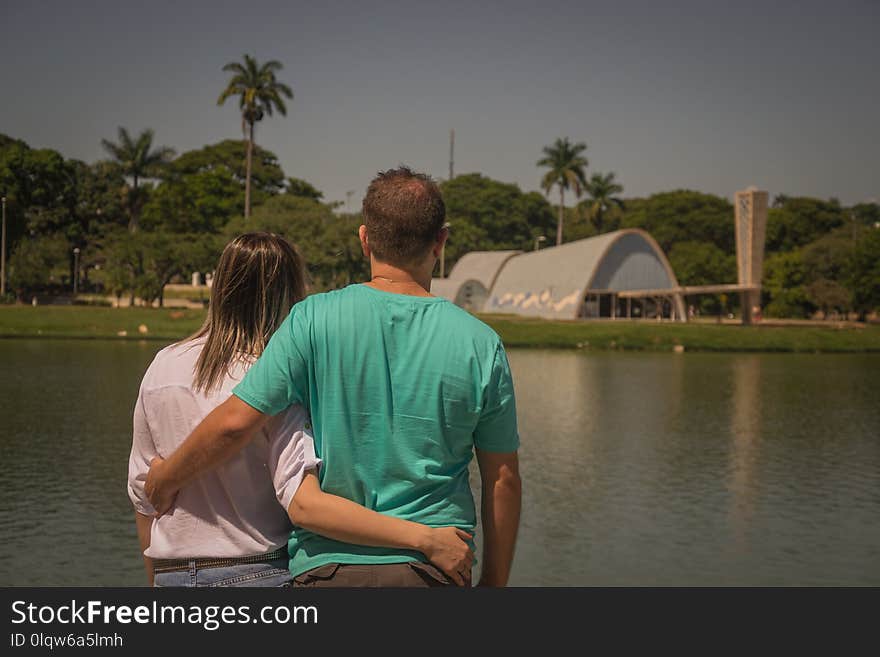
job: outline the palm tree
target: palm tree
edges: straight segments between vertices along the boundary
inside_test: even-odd
[[[781,194],[777,194],[774,198],[772,204],[772,208],[782,208],[790,199],[789,195]]]
[[[562,243],[564,212],[564,191],[573,187],[576,198],[580,197],[582,189],[586,186],[584,169],[588,166],[588,160],[580,154],[587,149],[587,144],[580,142],[573,145],[567,137],[563,139],[557,139],[554,144],[543,148],[544,157],[537,162],[537,166],[549,167],[549,171],[542,178],[541,185],[548,196],[554,185],[558,186],[560,195],[559,214],[557,228],[557,246]]]
[[[615,206],[623,210],[625,202],[613,195],[623,192],[623,186],[616,182],[614,172],[604,175],[597,173],[593,174],[586,186],[586,190],[590,198],[588,205],[588,216],[595,226],[597,233],[602,233],[604,214]]]
[[[118,144],[102,138],[102,146],[112,156],[123,175],[132,179],[131,186],[126,185],[125,192],[129,212],[129,231],[137,232],[139,214],[145,200],[139,189],[139,179],[157,177],[163,168],[175,155],[175,150],[164,146],[152,149],[154,134],[152,129],[145,129],[134,140],[125,128],[118,127]]]
[[[242,128],[247,144],[245,195],[245,209],[244,214],[246,218],[250,216],[251,180],[255,122],[261,121],[265,114],[272,115],[275,108],[281,115],[286,116],[286,106],[281,96],[293,99],[293,93],[289,86],[277,81],[275,73],[283,67],[281,63],[273,59],[260,66],[251,55],[244,54],[244,63],[232,62],[225,65],[222,70],[234,74],[218,100],[218,105],[223,105],[228,97],[239,95],[239,105],[242,117]]]

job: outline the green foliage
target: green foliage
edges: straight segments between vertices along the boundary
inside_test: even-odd
[[[323,193],[306,181],[298,178],[289,177],[287,181],[287,193],[292,195],[309,199],[319,201],[324,197]]]
[[[71,263],[71,253],[68,249],[68,243],[63,235],[57,233],[22,239],[8,262],[9,288],[14,291],[18,298],[26,300],[35,292],[58,287],[65,281],[63,277],[68,276]]]
[[[76,204],[78,220],[84,232],[79,237],[83,242],[96,238],[115,228],[127,226],[128,221],[126,202],[128,190],[123,176],[115,165],[107,162],[100,162],[90,165],[77,161],[71,161],[75,168],[77,197]]]
[[[153,148],[154,132],[150,129],[145,129],[134,140],[125,128],[119,126],[117,143],[104,139],[100,143],[111,156],[120,173],[132,180],[131,185],[126,187],[125,198],[129,216],[129,230],[134,233],[139,227],[140,214],[149,196],[149,188],[141,185],[140,181],[145,178],[159,178],[168,162],[174,157],[174,150],[165,146]]]
[[[724,252],[714,244],[707,242],[690,241],[677,243],[669,253],[669,259],[680,285],[706,285],[722,283],[735,283],[737,274],[735,256]]]
[[[124,127],[118,127],[118,142],[114,143],[106,139],[101,140],[102,145],[119,168],[122,174],[131,178],[133,187],[137,188],[139,179],[148,178],[156,178],[160,176],[165,166],[175,155],[174,150],[165,146],[153,148],[154,133],[152,129],[145,129],[134,139]]]
[[[801,197],[785,197],[776,207],[770,208],[768,214],[766,240],[766,247],[769,252],[790,251],[814,241],[823,235],[844,224],[846,218],[843,210],[837,200],[824,201],[817,199]]]
[[[242,218],[247,180],[248,142],[226,140],[184,153],[168,164],[170,149],[154,148],[149,130],[134,138],[123,130],[117,143],[104,144],[117,161],[92,164],[67,159],[51,149],[31,149],[25,142],[0,134],[0,189],[7,197],[10,288],[23,297],[37,292],[69,292],[74,248],[81,249],[82,288],[161,300],[163,285],[177,275],[187,279],[192,271],[211,271],[227,238],[246,231],[265,230],[282,233],[298,245],[309,265],[316,291],[334,288],[368,277],[368,265],[357,238],[358,214],[335,214],[338,204],[321,202],[322,192],[303,179],[286,178],[274,153],[254,146],[250,180],[254,215],[246,221]],[[735,281],[733,206],[723,198],[691,191],[673,191],[623,202],[614,174],[593,174],[588,183],[583,176],[585,146],[565,139],[544,150],[544,189],[587,190],[591,198],[572,208],[561,207],[561,222],[544,196],[474,173],[442,183],[451,231],[446,253],[447,272],[467,251],[534,248],[536,237],[550,238],[554,225],[562,225],[566,241],[621,227],[641,227],[653,235],[668,255],[679,281],[686,286]],[[846,209],[838,202],[778,195],[770,211],[763,294],[766,316],[808,317],[818,309],[828,313],[856,310],[863,316],[880,308],[880,232],[873,227],[880,221],[880,204],[862,203]],[[708,296],[701,301],[705,310],[720,308],[721,301]],[[140,225],[138,233],[129,233],[128,225]],[[142,184],[145,177],[158,184]]]
[[[175,159],[165,173],[166,180],[181,180],[193,174],[208,172],[216,172],[230,175],[238,184],[241,190],[238,199],[239,213],[243,205],[246,170],[247,146],[240,140],[227,139],[201,148],[185,152]],[[283,192],[285,183],[285,176],[275,153],[254,144],[251,178],[253,204],[257,205],[268,197]]]
[[[306,260],[314,289],[318,291],[336,288],[367,278],[369,265],[363,255],[357,233],[361,221],[359,215],[335,215],[329,206],[313,200],[291,195],[280,195],[272,198],[255,210],[253,215],[246,219],[239,217],[231,221],[224,231],[224,238],[228,240],[239,234],[254,231],[266,231],[281,235],[296,245]]]
[[[45,234],[66,228],[73,216],[76,206],[76,174],[73,166],[55,151],[48,149],[31,149],[25,143],[4,136],[3,144],[0,148],[0,188],[6,197],[8,247],[11,252],[23,235]]]
[[[854,252],[855,244],[850,231],[843,229],[825,235],[805,246],[802,250],[804,264],[810,281],[821,278],[833,281],[839,281],[843,280],[849,262]]]
[[[554,145],[543,147],[543,156],[536,164],[540,167],[545,167],[549,169],[541,179],[541,186],[548,195],[555,185],[562,190],[573,189],[578,198],[587,186],[585,171],[588,165],[588,160],[581,154],[587,150],[587,145],[582,142],[572,144],[568,137],[555,140]]]
[[[846,278],[849,288],[852,292],[852,300],[854,308],[863,318],[869,312],[880,310],[880,229],[874,228],[869,230],[858,242],[855,247],[848,268]]]
[[[225,225],[229,218],[240,212],[243,193],[239,184],[228,171],[221,169],[211,169],[181,176],[162,183],[155,189],[143,210],[142,223],[146,229],[158,229],[175,232],[195,232],[216,233]]]
[[[104,282],[107,290],[118,297],[127,292],[133,297],[137,296],[148,304],[158,299],[161,307],[163,300],[163,289],[176,275],[187,277],[190,272],[211,269],[215,264],[222,245],[217,238],[206,235],[140,231],[134,234],[126,231],[118,231],[106,238],[105,253]]]
[[[725,199],[712,195],[684,190],[654,194],[646,199],[632,199],[627,201],[627,209],[620,226],[643,228],[654,237],[665,252],[669,253],[675,244],[696,239],[714,244],[726,254],[735,254],[735,242],[733,218],[733,206]]]
[[[880,204],[874,202],[870,203],[861,203],[856,205],[851,208],[851,214],[853,219],[863,225],[875,228],[880,228]]]
[[[244,63],[232,62],[225,65],[222,70],[233,74],[226,87],[218,99],[218,105],[223,105],[229,97],[238,95],[242,121],[242,129],[245,134],[248,144],[245,183],[244,217],[250,216],[252,203],[251,194],[252,162],[254,142],[254,124],[263,119],[265,114],[271,116],[275,110],[286,116],[286,106],[281,96],[292,98],[293,93],[289,86],[276,80],[276,72],[282,69],[282,64],[274,59],[259,66],[257,60],[246,53]]]
[[[547,167],[548,170],[541,179],[541,186],[547,196],[555,185],[558,189],[560,197],[558,212],[556,245],[561,244],[564,231],[564,219],[565,211],[564,192],[569,189],[573,189],[576,198],[580,197],[587,184],[585,177],[585,170],[588,165],[588,161],[582,154],[587,148],[586,143],[580,142],[573,144],[567,137],[556,140],[552,146],[543,147],[543,156],[536,164],[540,167]]]
[[[554,222],[552,209],[548,202],[537,192],[523,193],[516,184],[503,183],[475,173],[458,176],[441,184],[450,228],[450,235],[446,250],[446,268],[448,272],[462,255],[474,250],[533,249],[536,236],[543,235],[550,237]]]
[[[668,255],[670,262],[680,285],[706,285],[722,283],[732,283],[736,281],[736,261],[734,255],[726,253],[712,243],[706,242],[691,241],[676,243]],[[698,300],[701,313],[714,315],[722,311],[722,304],[717,295],[701,295]]]
[[[823,278],[815,278],[806,287],[806,293],[808,301],[822,311],[826,316],[831,313],[846,313],[852,306],[852,295],[848,289],[836,281]]]
[[[623,186],[616,182],[614,172],[603,175],[599,173],[593,174],[585,187],[590,199],[584,204],[588,217],[593,224],[597,234],[605,232],[606,228],[606,215],[613,210],[623,210],[625,206],[624,202],[616,196],[624,191]]]
[[[278,110],[280,114],[286,115],[286,105],[281,96],[293,99],[293,93],[289,86],[276,80],[276,72],[283,68],[282,64],[274,59],[260,65],[255,58],[245,54],[243,58],[244,63],[232,62],[225,65],[222,70],[233,74],[217,101],[218,105],[223,105],[229,97],[239,95],[239,104],[243,120],[250,124],[260,121],[266,114],[272,116],[274,110]]]
[[[175,232],[220,232],[231,218],[241,213],[244,206],[246,166],[246,146],[238,140],[226,140],[184,153],[166,169],[163,180],[151,194],[150,201],[144,206],[142,221],[147,229],[158,229]],[[252,202],[255,207],[282,190],[286,179],[275,154],[270,151],[255,147],[252,171]]]
[[[773,317],[787,317],[802,318],[806,317],[815,310],[815,306],[809,300],[806,289],[807,281],[806,269],[801,251],[790,251],[771,255],[765,260],[764,269],[763,292],[765,296],[765,315]]]

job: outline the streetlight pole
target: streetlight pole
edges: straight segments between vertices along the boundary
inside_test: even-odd
[[[445,240],[443,246],[441,247],[440,262],[440,270],[439,275],[440,279],[445,278],[445,248],[446,244]],[[451,223],[447,222],[441,228],[449,230],[450,224]],[[447,233],[447,242],[448,240],[448,231]]]
[[[78,247],[73,250],[75,260],[74,265],[73,291],[74,298],[77,294],[78,290],[78,262],[80,251]]]
[[[6,292],[6,198],[4,194],[2,197],[2,239],[0,239],[0,297],[5,296]]]
[[[535,251],[539,250],[539,244],[542,242],[546,241],[546,236],[542,235],[538,236],[536,236],[535,241],[534,249]]]

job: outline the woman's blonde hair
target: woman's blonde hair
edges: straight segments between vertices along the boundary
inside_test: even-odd
[[[213,281],[208,315],[202,327],[190,339],[207,338],[194,368],[194,388],[206,393],[218,387],[234,362],[254,359],[261,354],[272,335],[289,313],[292,306],[306,295],[306,276],[304,262],[296,247],[281,236],[264,232],[254,232],[235,237],[222,251]]]

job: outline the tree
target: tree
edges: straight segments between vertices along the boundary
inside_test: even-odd
[[[847,271],[848,286],[852,293],[852,300],[853,306],[863,322],[866,317],[867,313],[880,309],[880,229],[874,228],[867,231],[863,238],[859,240],[853,252]]]
[[[161,183],[154,189],[148,202],[143,209],[142,224],[146,230],[161,230],[179,233],[217,233],[234,216],[240,211],[241,188],[229,172],[221,168],[184,175]]]
[[[791,317],[802,318],[807,317],[815,310],[815,306],[808,298],[806,287],[807,274],[801,250],[771,254],[764,262],[763,292],[765,312],[766,316],[779,317]]]
[[[142,260],[138,252],[134,235],[123,228],[108,232],[103,241],[101,250],[102,256],[102,280],[105,290],[116,296],[117,304],[125,292],[130,292],[130,305],[134,304],[136,284],[136,279],[142,272]]]
[[[824,235],[801,249],[808,282],[822,278],[831,281],[843,281],[846,268],[852,257],[855,246],[852,236],[851,231],[844,227]],[[860,229],[860,233],[867,232],[867,229]]]
[[[773,199],[771,207],[776,208],[782,208],[788,202],[791,197],[785,194],[777,194]]]
[[[828,201],[803,197],[787,197],[781,206],[769,209],[766,233],[766,247],[768,252],[781,251],[789,251],[804,246],[845,223],[846,217],[840,203],[832,199]]]
[[[613,208],[624,209],[625,205],[623,201],[614,195],[623,192],[623,186],[616,182],[614,172],[603,175],[599,173],[593,174],[586,186],[586,190],[590,198],[587,202],[587,208],[588,216],[593,223],[597,233],[603,233],[604,219],[607,212]]]
[[[224,231],[224,238],[229,239],[244,232],[262,230],[281,235],[297,245],[307,264],[314,288],[319,291],[341,287],[357,280],[366,279],[369,265],[363,255],[357,231],[362,219],[357,214],[336,215],[330,205],[288,194],[273,197],[256,209],[250,218],[237,217],[231,220]]]
[[[836,281],[823,278],[817,278],[808,284],[805,289],[809,301],[823,312],[826,318],[833,312],[846,312],[852,307],[852,295],[848,289]]]
[[[736,281],[736,264],[734,254],[727,253],[711,242],[694,241],[676,242],[668,255],[670,264],[680,285],[707,285],[732,282]],[[701,295],[698,300],[701,311],[706,314],[716,314],[722,310],[718,295]]]
[[[209,269],[216,263],[217,257],[213,254],[220,246],[216,239],[202,235],[173,234],[162,231],[141,232],[136,238],[135,244],[141,266],[141,270],[135,280],[135,292],[147,305],[158,299],[159,308],[164,305],[164,288],[175,276],[188,274],[189,271]]]
[[[129,231],[137,232],[140,211],[144,204],[145,197],[139,183],[142,178],[155,178],[159,176],[163,167],[174,157],[174,150],[164,146],[152,149],[154,134],[151,129],[145,129],[134,140],[125,128],[118,127],[118,143],[114,143],[106,139],[102,139],[102,146],[113,158],[123,175],[132,179],[132,185],[126,189],[129,215]]]
[[[629,199],[626,203],[626,211],[622,220],[623,227],[641,228],[652,234],[666,254],[670,252],[676,243],[696,240],[713,243],[727,255],[735,252],[733,213],[733,206],[724,198],[687,190],[679,190],[655,194],[646,199]]]
[[[242,213],[247,169],[247,144],[237,139],[228,139],[183,153],[165,170],[165,181],[176,180],[192,174],[207,172],[222,172],[230,175],[240,187],[240,197],[236,214]],[[285,176],[275,153],[254,144],[252,153],[251,180],[251,204],[252,208],[271,196],[283,192],[285,187]]]
[[[681,285],[692,286],[707,285],[736,282],[736,264],[734,255],[726,253],[712,243],[695,241],[678,242],[669,253],[669,260],[678,281]]]
[[[187,274],[191,271],[210,269],[216,262],[224,242],[215,236],[142,230],[135,234],[118,229],[107,235],[103,245],[103,281],[105,288],[119,299],[125,291],[129,293],[131,304],[138,296],[144,303],[149,304],[158,299],[160,308],[164,303],[163,289],[175,276]]]
[[[296,196],[311,199],[319,202],[323,197],[323,193],[306,181],[301,179],[290,177],[287,181],[287,193]]]
[[[62,276],[66,274],[70,253],[65,237],[58,233],[25,238],[21,240],[9,260],[9,277],[10,289],[15,291],[19,299],[26,300],[35,292],[60,285]]]
[[[281,115],[286,116],[286,106],[281,96],[293,99],[293,93],[289,86],[276,80],[275,72],[282,68],[282,64],[275,60],[271,60],[260,66],[254,57],[244,54],[244,64],[232,62],[225,65],[222,71],[234,73],[218,100],[218,105],[223,105],[228,98],[235,95],[239,95],[239,106],[242,118],[242,130],[246,133],[247,155],[244,216],[249,218],[251,209],[250,200],[251,176],[255,123],[263,119],[264,115],[272,116],[276,108]]]
[[[880,203],[872,202],[867,203],[861,203],[853,206],[850,210],[853,220],[861,224],[875,228],[880,227]]]
[[[553,228],[554,219],[552,207],[542,195],[536,192],[523,193],[517,185],[497,181],[477,173],[458,176],[441,184],[450,228],[450,235],[446,250],[447,265],[450,269],[460,257],[470,251],[511,249],[528,250],[533,248],[536,237],[548,234]]]
[[[564,191],[573,188],[576,198],[580,197],[582,189],[586,187],[585,173],[584,169],[589,165],[587,159],[580,155],[588,148],[584,142],[573,144],[567,138],[557,139],[554,144],[543,148],[544,156],[537,162],[537,166],[550,168],[542,178],[541,185],[547,196],[555,185],[559,187],[560,201],[557,228],[557,246],[562,243],[564,216]]]
[[[7,199],[7,245],[10,253],[23,235],[36,236],[55,232],[66,227],[76,206],[76,174],[73,166],[56,151],[49,149],[32,149],[23,142],[3,136],[4,140],[0,147],[0,187]]]
[[[217,233],[233,217],[241,213],[244,201],[246,170],[246,146],[239,140],[225,140],[218,143],[182,153],[165,170],[162,181],[151,193],[150,198],[143,209],[141,222],[146,230],[164,229],[173,232],[200,232]],[[284,190],[285,177],[274,152],[255,147],[253,151],[253,163],[251,175],[252,208]]]
[[[98,239],[105,233],[115,227],[127,226],[128,220],[125,199],[120,192],[125,186],[125,180],[117,167],[111,163],[103,161],[90,165],[77,161],[73,161],[76,177],[76,210],[80,223],[86,228],[86,234],[84,239],[88,241]]]

